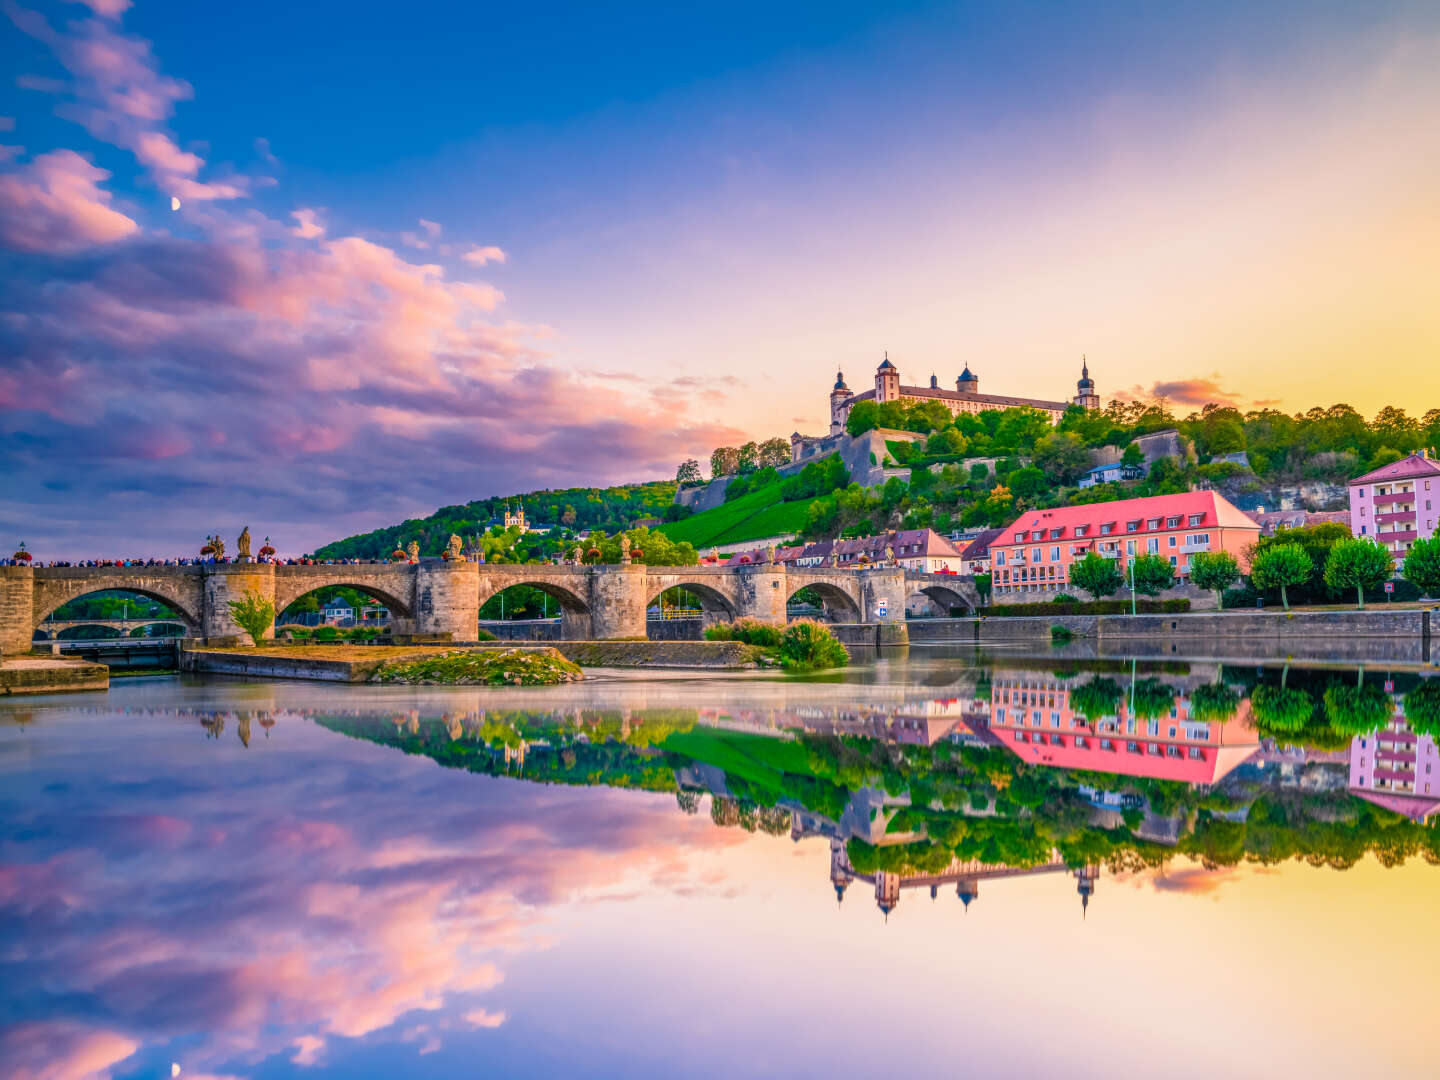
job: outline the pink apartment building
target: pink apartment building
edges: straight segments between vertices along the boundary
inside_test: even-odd
[[[998,602],[1025,600],[1025,594],[1069,592],[1068,566],[1092,552],[1115,560],[1122,571],[1137,554],[1153,554],[1168,558],[1180,583],[1188,583],[1189,555],[1199,552],[1226,551],[1235,556],[1243,572],[1248,566],[1246,551],[1259,536],[1261,526],[1219,494],[1210,490],[1026,512],[990,544],[992,587]]]
[[[1415,540],[1433,538],[1440,515],[1440,463],[1421,452],[1382,467],[1349,481],[1350,519],[1352,532],[1357,536],[1373,538],[1393,554],[1400,563]]]

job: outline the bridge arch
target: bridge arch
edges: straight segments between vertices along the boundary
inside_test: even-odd
[[[917,586],[912,584],[907,598],[919,595],[923,596],[935,603],[947,615],[953,615],[956,609],[963,609],[965,613],[973,615],[975,611],[975,606],[969,597],[961,590],[943,585],[934,584]]]
[[[278,621],[281,614],[310,594],[323,594],[341,588],[350,589],[371,597],[390,611],[392,618],[408,618],[412,616],[411,604],[386,587],[363,579],[358,575],[337,574],[332,577],[327,577],[316,583],[313,577],[292,581],[277,578],[275,586],[275,605]],[[322,595],[321,602],[330,597]]]
[[[837,584],[821,580],[802,580],[788,583],[787,607],[798,592],[808,589],[822,600],[824,619],[829,622],[847,623],[864,621],[859,601],[849,591]]]
[[[533,577],[523,574],[516,574],[513,579],[508,577],[501,580],[481,579],[479,590],[479,607],[483,608],[488,601],[501,593],[518,586],[530,587],[547,595],[558,601],[563,613],[574,615],[588,615],[590,611],[588,601],[578,593],[565,585],[537,576]]]
[[[201,623],[185,598],[174,592],[154,586],[147,581],[135,581],[119,575],[106,575],[99,577],[77,577],[38,583],[34,595],[32,631],[45,629],[46,620],[65,604],[94,594],[120,592],[141,596],[162,604],[176,614],[172,616],[156,616],[153,621],[179,623],[189,635],[201,632]],[[117,620],[62,620],[85,625],[104,625]]]
[[[650,588],[652,595],[646,600],[646,608],[656,604],[664,593],[676,588],[682,589],[695,596],[699,601],[706,622],[734,620],[738,614],[738,608],[733,600],[713,584],[700,580],[682,579],[666,581],[663,587],[656,590],[653,582]]]

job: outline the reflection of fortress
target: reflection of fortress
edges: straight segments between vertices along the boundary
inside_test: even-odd
[[[981,881],[1059,873],[1073,874],[1084,915],[1101,869],[1093,864],[1070,871],[1057,851],[1052,850],[1049,861],[1033,867],[1014,867],[971,860],[953,860],[941,873],[904,875],[883,871],[867,874],[857,873],[851,865],[843,841],[832,837],[830,845],[831,881],[835,889],[838,902],[843,902],[845,891],[857,879],[872,884],[877,906],[886,916],[898,906],[904,890],[928,889],[932,900],[936,899],[940,888],[954,885],[958,897],[966,909],[977,899]]]

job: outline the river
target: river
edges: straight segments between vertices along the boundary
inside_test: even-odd
[[[899,1072],[1006,1077],[1435,1075],[1432,1006],[1440,997],[1440,948],[1435,944],[1440,770],[1432,735],[1440,731],[1440,679],[1431,671],[1199,661],[1064,660],[1050,654],[914,648],[822,678],[615,675],[548,689],[393,688],[170,677],[115,680],[108,694],[0,700],[0,1072],[13,1077],[825,1076]]]

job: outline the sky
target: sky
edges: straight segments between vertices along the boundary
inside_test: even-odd
[[[670,477],[681,460],[742,439],[824,431],[835,370],[862,389],[886,350],[907,381],[952,380],[967,363],[990,391],[1053,399],[1072,396],[1082,354],[1104,397],[1164,394],[1181,412],[1213,402],[1294,410],[1346,401],[1368,415],[1396,403],[1417,414],[1440,402],[1440,204],[1434,182],[1440,150],[1440,9],[1433,4],[748,4],[425,8],[403,16],[383,4],[205,5],[119,0],[0,0],[6,74],[0,94],[0,534],[44,559],[192,554],[209,532],[269,534],[284,555],[471,499],[535,489]]]

